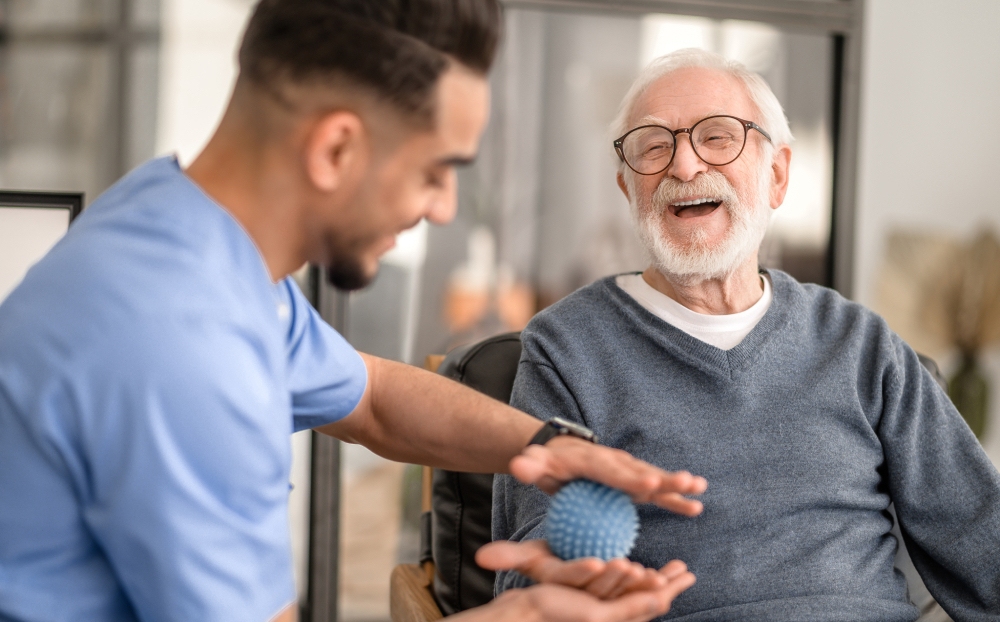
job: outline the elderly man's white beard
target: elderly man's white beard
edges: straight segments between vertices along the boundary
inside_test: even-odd
[[[765,234],[772,214],[769,204],[770,167],[763,168],[758,173],[758,182],[752,197],[739,193],[719,171],[707,171],[690,182],[681,182],[666,176],[651,197],[641,202],[630,179],[630,204],[638,235],[651,256],[654,266],[669,279],[681,283],[691,283],[724,278],[732,274],[757,252]],[[724,239],[710,247],[707,232],[696,228],[683,240],[677,242],[667,239],[662,231],[663,216],[671,203],[691,196],[710,197],[724,200],[718,209],[727,209],[731,225]]]

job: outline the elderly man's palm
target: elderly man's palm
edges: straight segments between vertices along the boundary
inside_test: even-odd
[[[622,558],[605,562],[595,558],[565,561],[554,556],[543,541],[533,540],[519,543],[503,541],[485,545],[476,555],[476,562],[484,568],[496,570],[515,570],[540,584],[527,589],[507,591],[494,602],[518,612],[539,616],[543,620],[647,620],[667,612],[673,600],[682,592],[695,583],[695,577],[681,561],[675,559],[657,571]]]

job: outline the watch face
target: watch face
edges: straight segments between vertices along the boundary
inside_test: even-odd
[[[578,424],[558,417],[555,417],[550,420],[554,425],[564,429],[560,431],[563,434],[569,434],[590,441],[596,442],[596,435],[589,429],[584,426]]]

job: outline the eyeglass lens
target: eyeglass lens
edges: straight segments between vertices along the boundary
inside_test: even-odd
[[[746,130],[742,122],[734,118],[721,116],[707,118],[697,123],[690,132],[692,146],[696,154],[709,165],[719,166],[730,163],[740,155],[746,139]],[[622,150],[626,163],[637,172],[641,174],[653,174],[663,171],[669,165],[675,149],[675,136],[668,130],[658,126],[639,127],[623,139]]]

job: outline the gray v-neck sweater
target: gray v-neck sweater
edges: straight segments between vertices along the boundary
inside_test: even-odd
[[[954,407],[911,350],[877,315],[825,288],[800,284],[783,272],[770,271],[775,295],[770,309],[744,341],[727,352],[709,345],[658,319],[607,278],[582,289],[539,314],[522,334],[523,352],[510,403],[543,420],[557,415],[582,423],[597,432],[602,442],[669,470],[687,470],[708,478],[704,513],[696,518],[681,517],[647,504],[639,507],[641,530],[631,559],[656,568],[675,558],[685,561],[699,581],[676,600],[667,620],[912,622],[919,613],[908,600],[904,578],[892,565],[897,545],[887,507],[894,502],[908,551],[931,593],[955,620],[1000,620],[1000,476]],[[542,523],[549,497],[505,475],[494,480],[493,538],[519,540],[544,537]],[[498,591],[524,583],[517,573],[498,573]]]

